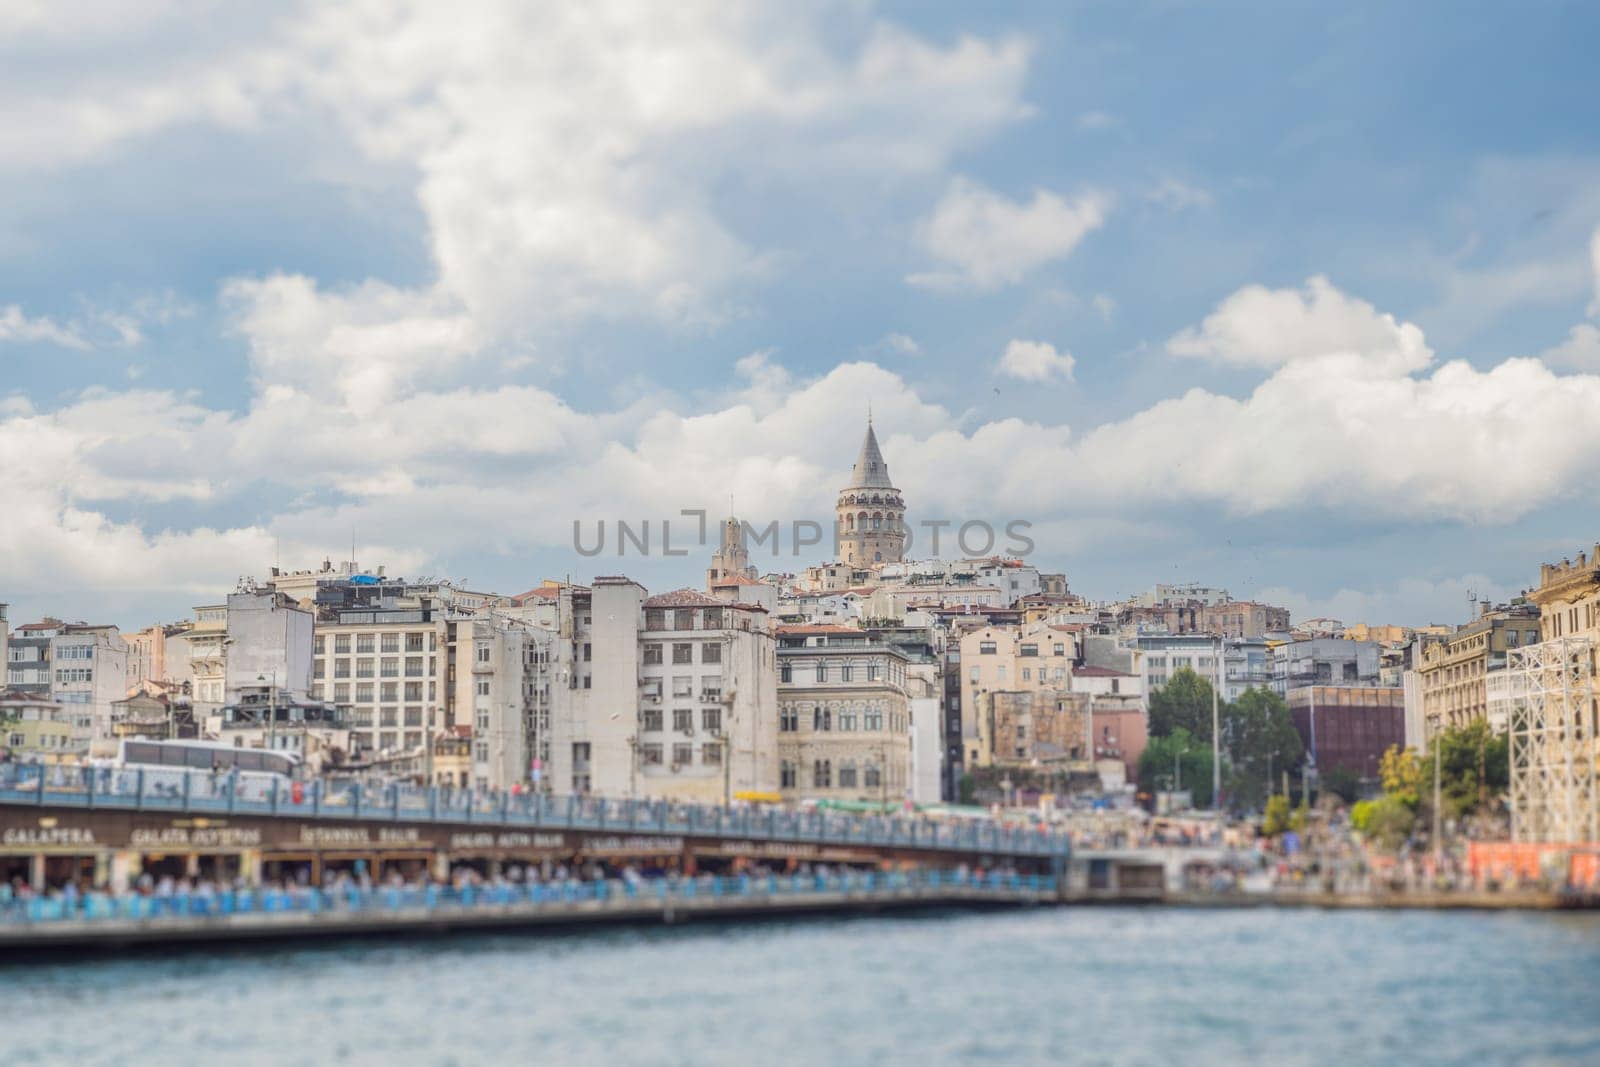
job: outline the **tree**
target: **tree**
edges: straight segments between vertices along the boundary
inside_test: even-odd
[[[1151,739],[1140,758],[1138,768],[1139,779],[1146,789],[1164,789],[1169,791],[1181,788],[1191,790],[1196,807],[1209,807],[1212,802],[1212,755],[1209,740],[1202,741],[1181,727],[1169,735]]]
[[[1179,668],[1166,683],[1149,696],[1149,732],[1152,737],[1164,737],[1172,735],[1177,729],[1184,729],[1195,738],[1209,743],[1211,737],[1212,685],[1189,668]]]
[[[1230,768],[1229,784],[1230,804],[1253,809],[1264,803],[1273,790],[1273,779],[1285,770],[1293,770],[1302,760],[1303,746],[1285,701],[1275,693],[1264,689],[1250,689],[1223,711],[1223,735]]]
[[[1388,850],[1396,849],[1411,833],[1417,818],[1414,808],[1397,795],[1389,794],[1374,801],[1365,801],[1356,805],[1351,814],[1352,826],[1364,835],[1366,839]]]
[[[1288,796],[1280,795],[1271,796],[1266,802],[1262,826],[1262,833],[1268,836],[1277,836],[1290,828],[1290,808]]]
[[[1422,764],[1414,750],[1391,746],[1380,759],[1380,780],[1385,796],[1394,798],[1414,811],[1420,802],[1420,791],[1423,781]]]
[[[1348,804],[1355,803],[1358,797],[1359,785],[1359,776],[1347,767],[1333,767],[1333,769],[1321,776],[1321,784],[1324,791],[1335,794]]]
[[[1463,727],[1446,729],[1436,736],[1430,754],[1418,761],[1419,785],[1431,804],[1435,758],[1440,761],[1439,774],[1444,813],[1452,817],[1458,818],[1487,807],[1492,800],[1504,794],[1509,785],[1509,748],[1507,736],[1494,734],[1484,720],[1478,720]]]

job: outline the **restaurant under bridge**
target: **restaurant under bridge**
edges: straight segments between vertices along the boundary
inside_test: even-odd
[[[865,816],[758,805],[731,808],[528,793],[455,791],[418,787],[254,780],[227,773],[6,764],[0,768],[0,881],[22,880],[40,890],[64,885],[128,887],[141,876],[320,883],[341,871],[380,882],[392,876],[444,880],[468,867],[487,877],[530,868],[613,872],[624,867],[683,874],[730,874],[758,868],[781,873],[818,865],[858,870],[906,870],[963,867],[1051,875],[1064,871],[1070,848],[1065,834],[980,820],[947,821],[917,816]]]

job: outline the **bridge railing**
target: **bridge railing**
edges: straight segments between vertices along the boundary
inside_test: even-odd
[[[155,894],[89,892],[81,895],[0,899],[0,923],[29,925],[120,920],[187,920],[258,914],[341,914],[461,911],[479,909],[559,909],[580,905],[625,907],[642,903],[702,900],[777,899],[811,895],[896,898],[946,890],[996,899],[1046,897],[1055,894],[1057,881],[1049,876],[933,869],[913,872],[844,872],[808,875],[703,876],[696,878],[587,881],[507,882],[456,887],[435,885],[198,889]]]
[[[0,803],[63,807],[416,822],[474,823],[544,829],[575,829],[679,835],[714,836],[822,844],[904,847],[941,851],[1003,855],[1065,856],[1071,849],[1065,834],[982,821],[944,822],[916,816],[862,815],[764,806],[726,807],[649,799],[613,799],[584,796],[428,787],[398,784],[377,787],[327,780],[296,782],[261,773],[177,768],[101,768],[0,763]]]

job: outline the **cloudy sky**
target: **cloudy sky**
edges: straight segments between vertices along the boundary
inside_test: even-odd
[[[754,521],[826,516],[856,450],[869,400],[891,467],[916,519],[1032,521],[1038,562],[1093,597],[1121,596],[1159,581],[1199,580],[1349,621],[1441,622],[1530,584],[1540,564],[1600,539],[1600,37],[1593,4],[1053,3],[700,3],[235,5],[126,0],[77,5],[11,0],[0,9],[0,587],[15,623],[46,613],[136,625],[179,618],[248,575],[357,553],[363,563],[515,592],[549,575],[629,572],[656,588],[697,581],[705,557],[583,559],[572,548],[573,524],[735,509]]]

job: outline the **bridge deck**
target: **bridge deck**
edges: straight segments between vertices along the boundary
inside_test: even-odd
[[[206,943],[445,933],[470,930],[562,928],[621,923],[670,923],[785,915],[895,911],[947,907],[1015,907],[1059,902],[1054,880],[1040,877],[971,878],[949,875],[914,878],[857,877],[742,879],[709,879],[628,887],[618,882],[545,886],[537,896],[527,887],[480,891],[476,896],[448,890],[303,891],[257,895],[246,904],[246,893],[206,901],[204,913],[195,914],[195,900],[157,902],[150,898],[106,899],[63,912],[59,901],[36,901],[47,908],[15,909],[0,921],[0,953],[47,953],[57,951],[109,951],[136,946],[156,947]]]

